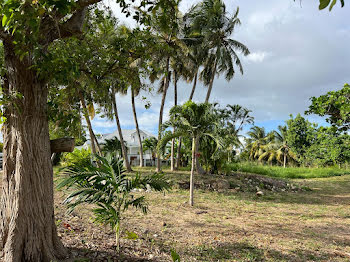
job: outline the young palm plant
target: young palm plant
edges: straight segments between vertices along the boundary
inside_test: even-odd
[[[170,119],[162,127],[165,129],[171,127],[176,127],[175,133],[167,132],[158,144],[158,151],[162,150],[170,140],[176,137],[190,137],[192,141],[192,160],[190,182],[190,196],[189,203],[192,207],[193,205],[194,177],[195,163],[195,155],[198,141],[205,136],[211,137],[216,143],[218,147],[221,147],[222,143],[220,138],[214,133],[215,127],[217,120],[213,111],[211,104],[205,103],[196,104],[190,100],[181,106],[174,106],[170,111]]]
[[[168,190],[171,186],[164,178],[162,174],[156,174],[142,177],[139,173],[132,177],[126,176],[122,160],[111,154],[104,157],[95,155],[96,159],[99,163],[99,167],[95,167],[93,164],[85,165],[73,165],[63,169],[60,172],[66,177],[58,186],[58,188],[66,187],[76,189],[65,199],[64,203],[68,205],[68,212],[72,212],[79,204],[94,204],[93,212],[95,216],[95,221],[104,224],[110,225],[115,232],[116,242],[116,248],[119,253],[120,247],[120,242],[121,222],[123,218],[123,214],[130,206],[140,210],[144,213],[149,209],[145,200],[145,196],[140,196],[133,194],[133,189],[138,188],[146,189],[149,187],[156,191]]]

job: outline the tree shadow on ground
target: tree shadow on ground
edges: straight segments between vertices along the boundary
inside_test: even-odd
[[[194,257],[199,261],[208,261],[206,262],[215,261],[266,261],[269,259],[273,259],[273,261],[320,261],[333,261],[338,254],[330,252],[329,253],[315,252],[307,250],[299,249],[292,250],[289,254],[283,253],[279,251],[272,249],[266,249],[260,248],[245,242],[232,243],[222,242],[217,242],[210,245],[203,245],[190,248],[184,252],[188,255]]]
[[[155,259],[150,259],[137,257],[128,252],[125,252],[123,249],[119,255],[115,252],[107,251],[102,251],[97,249],[73,248],[68,248],[68,249],[70,256],[66,260],[60,261],[63,262],[118,262],[124,261],[131,262],[144,262],[159,261]]]

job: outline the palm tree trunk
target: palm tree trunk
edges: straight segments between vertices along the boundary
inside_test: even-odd
[[[169,85],[169,68],[170,58],[168,55],[166,63],[166,74],[164,79],[164,83],[162,97],[161,103],[159,116],[158,131],[158,141],[162,140],[161,139],[161,135],[163,120],[164,105],[165,105],[166,96]],[[156,172],[160,172],[161,170],[161,162],[159,152],[157,155],[157,163]]]
[[[115,92],[114,87],[111,95],[112,104],[116,122],[118,130],[120,143],[121,143],[122,153],[123,155],[125,168],[126,168],[128,172],[131,172],[132,170],[128,159],[127,150],[124,141],[122,133],[122,131],[119,118],[116,102],[115,96]]]
[[[196,139],[194,136],[192,139],[192,163],[191,167],[190,184],[190,195],[189,202],[190,206],[193,206],[194,204],[194,198],[193,194],[194,190],[194,179],[195,165],[196,159],[195,161],[196,149]]]
[[[215,77],[217,66],[217,61],[215,58],[214,69],[213,74],[211,79],[210,82],[208,89],[206,98],[205,102],[208,103],[209,101],[210,96],[212,91],[214,79]]]
[[[83,94],[81,93],[83,92],[79,92],[80,102],[83,109],[83,114],[85,118],[88,128],[90,137],[91,145],[91,149],[93,154],[96,154],[97,152],[96,148],[96,144],[95,144],[97,140],[93,131],[92,126],[88,112],[88,111]]]
[[[139,153],[140,157],[140,167],[142,167],[144,166],[144,162],[143,151],[142,142],[140,134],[139,126],[138,123],[136,110],[135,103],[135,97],[133,88],[131,88],[131,97],[132,107],[135,124],[137,134],[139,143],[140,151]]]
[[[193,85],[189,99],[190,100],[194,99],[193,98],[196,87],[198,75],[198,68],[197,70],[194,78]]]
[[[175,151],[175,139],[172,139],[171,150],[171,171],[177,170],[176,169],[175,164],[175,155],[174,157]],[[174,69],[174,106],[177,106],[177,73]],[[173,133],[175,133],[175,128],[174,126]]]
[[[206,172],[202,167],[199,160],[199,156],[198,152],[199,146],[199,137],[197,137],[196,140],[196,146],[195,161],[196,169],[197,173],[201,175],[206,174]]]
[[[183,138],[179,137],[178,144],[177,153],[176,168],[179,169],[180,167],[181,153],[182,139]]]
[[[284,169],[286,166],[286,153],[284,153]]]

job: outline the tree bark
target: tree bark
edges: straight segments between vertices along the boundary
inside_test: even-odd
[[[206,173],[204,169],[202,167],[200,163],[198,154],[199,146],[199,137],[197,137],[196,140],[196,146],[195,150],[196,148],[195,157],[195,164],[197,173],[202,175]]]
[[[193,85],[189,99],[190,100],[194,99],[193,98],[196,87],[198,75],[198,69],[197,72],[196,72],[194,80]]]
[[[24,261],[37,262],[47,262],[65,258],[67,253],[58,236],[54,215],[53,171],[50,157],[51,153],[47,113],[47,97],[48,89],[45,81],[39,79],[36,72],[31,68],[32,64],[30,55],[20,60],[14,53],[14,48],[11,43],[4,41],[5,63],[7,74],[3,90],[5,95],[11,97],[11,103],[4,106],[4,114],[7,119],[3,126],[4,144],[4,158],[2,184],[2,191],[0,203],[0,259],[5,262],[20,262]],[[13,94],[21,94],[21,98]]]
[[[75,144],[75,139],[73,138],[60,138],[58,139],[50,140],[50,146],[51,154],[54,153],[69,152],[73,152]]]
[[[127,150],[124,141],[121,127],[120,123],[119,118],[116,101],[114,87],[111,95],[112,104],[116,122],[118,130],[120,143],[121,143],[122,153],[123,155],[125,168],[126,168],[128,172],[131,172],[132,170],[128,159]]]
[[[194,204],[194,195],[193,197],[194,189],[194,180],[195,164],[196,146],[196,139],[194,136],[192,139],[192,162],[191,167],[190,184],[190,195],[189,202],[190,206],[193,206]]]
[[[214,65],[214,69],[212,77],[210,81],[210,82],[207,93],[205,103],[208,103],[209,101],[210,96],[212,91],[213,85],[214,80],[217,68],[217,59],[215,59]]]
[[[163,116],[164,108],[167,92],[169,85],[169,68],[170,58],[168,55],[166,62],[166,75],[164,79],[164,83],[162,97],[161,103],[159,116],[158,131],[158,141],[162,140],[161,139],[161,135],[163,120]],[[161,162],[159,152],[157,155],[157,165],[156,172],[160,172],[161,170]]]
[[[176,170],[175,163],[175,140],[173,137],[171,147],[171,171],[175,171]],[[174,71],[174,106],[177,106],[177,81],[178,81],[177,77],[177,73],[178,72]],[[173,133],[175,133],[175,126],[173,129]]]
[[[178,141],[177,155],[176,164],[176,168],[179,169],[181,165],[181,153],[182,139],[180,136]]]
[[[135,104],[135,97],[133,88],[131,88],[131,97],[132,107],[135,124],[137,134],[139,143],[140,151],[139,153],[140,157],[140,167],[142,167],[144,166],[143,159],[143,151],[142,140],[140,134],[140,133],[137,116]]]
[[[284,164],[283,165],[285,169],[286,166],[286,153],[284,151]]]

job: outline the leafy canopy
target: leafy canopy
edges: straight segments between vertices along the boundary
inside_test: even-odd
[[[319,97],[312,97],[311,99],[312,103],[309,108],[309,110],[305,113],[309,114],[313,113],[322,116],[327,116],[327,122],[336,127],[341,131],[345,131],[349,130],[350,126],[350,85],[346,83],[341,90],[328,92],[327,94]]]

